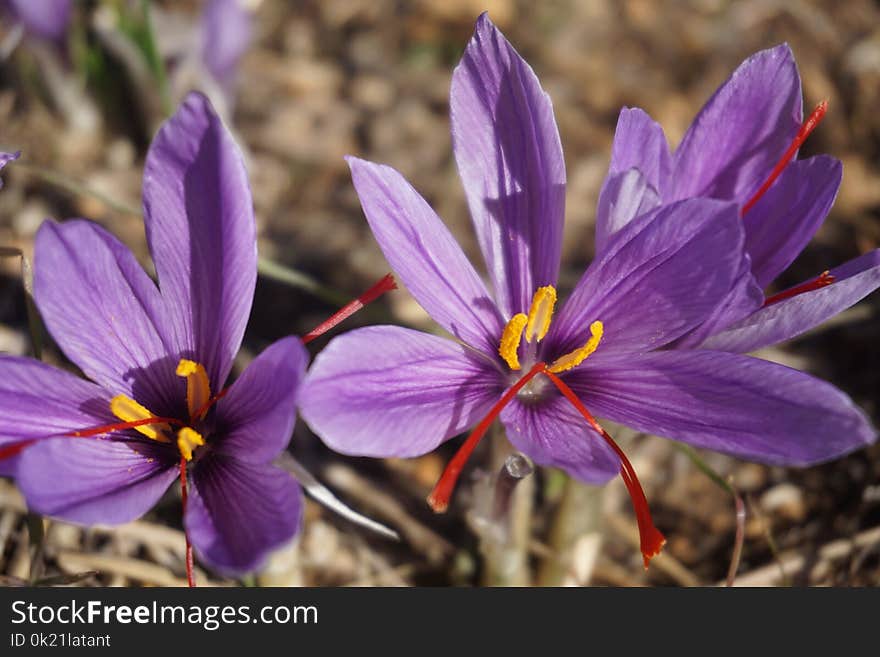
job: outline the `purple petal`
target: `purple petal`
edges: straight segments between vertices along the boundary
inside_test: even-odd
[[[701,196],[745,202],[757,189],[783,154],[798,131],[802,118],[802,104],[800,79],[791,49],[785,44],[757,53],[745,60],[704,106],[688,130],[674,156],[674,189],[664,198],[665,202],[692,197]]]
[[[595,252],[600,255],[606,247],[610,237],[636,218],[660,206],[660,198],[656,188],[651,186],[643,173],[637,169],[629,169],[623,172],[611,175],[606,178],[599,196],[596,221]]]
[[[112,420],[113,416],[109,413],[108,394],[99,386],[66,372],[32,359],[11,356],[0,354],[0,445],[38,438],[104,424]],[[14,471],[17,458],[0,460],[0,474],[9,474]]]
[[[805,466],[833,459],[875,441],[876,434],[863,412],[854,405],[851,399],[834,386],[803,373],[777,364],[746,356],[710,351],[671,351],[632,356],[573,372],[568,381],[595,414],[636,429],[755,461],[774,465]]]
[[[789,298],[762,308],[722,332],[708,338],[700,347],[711,349],[743,353],[774,344],[794,337],[818,325],[856,303],[880,286],[880,250],[876,250],[848,262],[829,272],[837,279],[833,284]]]
[[[316,358],[306,378],[300,401],[301,416],[332,450],[351,455],[412,457],[427,453],[444,441],[471,426],[484,416],[501,395],[504,383],[498,371],[465,347],[449,340],[396,326],[378,326],[356,330],[335,338]]]
[[[19,151],[12,153],[0,152],[0,171],[10,162],[16,160],[20,157],[21,152]],[[2,189],[3,185],[2,179],[0,179],[0,189]]]
[[[605,483],[619,472],[621,465],[619,459],[601,437],[592,430],[578,412],[562,397],[558,395],[535,404],[515,402],[506,407],[501,415],[510,443],[538,464],[561,468],[573,477],[590,484],[600,485]]]
[[[173,373],[177,362],[171,360],[158,323],[164,321],[164,311],[158,290],[127,248],[100,226],[83,220],[72,220],[61,224],[50,221],[44,222],[37,234],[35,247],[34,284],[35,300],[48,329],[67,357],[89,377],[111,393],[106,398],[119,394],[130,395],[155,412],[167,414],[177,407],[184,393],[182,381]]]
[[[16,481],[31,509],[39,513],[71,522],[86,524],[120,524],[139,518],[155,504],[177,476],[173,455],[166,444],[139,442],[134,443],[98,438],[55,438],[42,441],[26,449],[19,458]]]
[[[396,170],[349,156],[353,181],[372,231],[387,260],[411,293],[435,321],[459,339],[490,354],[495,354],[502,331],[501,318],[483,283],[451,234],[428,204]]]
[[[231,573],[243,573],[258,569],[270,551],[293,538],[301,523],[303,503],[299,485],[288,473],[272,465],[247,463],[234,458],[214,455],[200,461],[192,470],[192,489],[184,521],[188,535],[201,559],[221,571]]]
[[[202,60],[205,67],[218,82],[225,85],[230,83],[234,77],[238,63],[249,47],[252,36],[252,20],[251,13],[245,9],[243,0],[209,0],[201,18],[202,40]]]
[[[218,451],[250,463],[267,463],[280,453],[289,442],[296,417],[296,401],[308,361],[308,355],[299,337],[287,337],[274,343],[255,358],[230,388],[228,394],[217,403],[218,433],[223,436],[217,446]]]
[[[214,389],[222,388],[240,345],[252,303],[256,277],[256,236],[251,194],[241,153],[206,98],[200,94],[191,93],[172,117],[161,127],[148,152],[144,177],[144,200],[146,233],[166,307],[168,341],[177,346],[179,352],[172,355],[191,358],[206,366]]]
[[[450,98],[453,148],[481,249],[494,285],[496,299],[505,317],[527,310],[536,287],[556,284],[560,257],[564,210],[566,175],[560,140],[549,96],[543,91],[535,74],[484,13],[478,20],[474,35],[454,72]]]
[[[835,200],[842,176],[842,167],[840,161],[828,156],[818,156],[809,159],[792,162],[785,170],[780,178],[744,217],[746,236],[746,249],[752,260],[752,271],[760,287],[765,288],[791,264],[813,237],[827,215]]]
[[[27,31],[34,36],[51,40],[60,40],[65,34],[70,21],[71,9],[71,0],[7,0],[12,12],[22,23]]]
[[[675,342],[674,348],[694,348],[700,345],[707,337],[719,332],[753,313],[762,307],[765,299],[762,288],[758,285],[752,273],[751,257],[746,253],[742,260],[740,268],[732,288],[724,299],[707,318],[703,321],[693,330]]]
[[[612,237],[602,255],[591,264],[552,324],[548,337],[551,353],[560,355],[581,346],[589,335],[588,326],[597,320],[604,322],[604,337],[594,358],[610,352],[627,351],[644,351],[659,347],[677,338],[706,319],[727,296],[742,265],[743,231],[736,204],[707,199],[693,199],[662,207],[630,223]]]
[[[605,182],[612,177],[633,168],[640,170],[644,176],[648,185],[662,195],[666,194],[672,165],[668,144],[662,127],[640,108],[624,108],[620,112],[614,137],[609,172]]]

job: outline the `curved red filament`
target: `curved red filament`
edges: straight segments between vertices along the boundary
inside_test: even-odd
[[[640,534],[640,545],[645,568],[648,568],[650,560],[659,553],[666,541],[665,537],[654,525],[646,497],[633,467],[622,450],[589,412],[571,388],[552,372],[546,371],[548,377],[565,397],[572,404],[591,426],[617,454],[621,462],[620,474],[626,486],[631,498],[635,512]]]
[[[198,409],[194,416],[196,418],[203,418],[210,408],[215,404],[227,394],[230,388],[225,388],[215,395],[212,396],[202,407]]]
[[[194,588],[196,585],[194,574],[194,564],[192,546],[184,526],[185,546],[185,559],[187,580],[189,587]],[[182,513],[185,519],[188,498],[187,481],[187,461],[182,456],[179,466],[181,490],[182,508]]]
[[[816,278],[781,292],[765,299],[764,307],[769,306],[782,301],[807,292],[813,291],[832,284],[836,281],[836,277],[827,270]]]
[[[183,427],[185,423],[175,418],[152,417],[142,419],[99,426],[60,434],[60,436],[79,437],[90,437],[151,424],[164,423]]]
[[[434,488],[427,499],[428,503],[435,512],[441,513],[446,511],[454,488],[460,474],[466,462],[477,445],[502,410],[530,380],[546,369],[546,364],[542,362],[536,364],[506,392],[468,437],[448,464]]]
[[[462,445],[447,466],[428,498],[428,503],[436,513],[446,511],[454,488],[462,469],[478,443],[503,409],[529,381],[539,374],[545,374],[561,393],[584,418],[592,429],[598,433],[617,455],[621,463],[620,474],[633,503],[640,535],[640,546],[646,570],[651,559],[659,553],[666,541],[665,537],[654,525],[646,497],[633,467],[623,451],[586,408],[574,392],[557,375],[550,371],[545,363],[540,362],[535,365],[507,391],[475,428]]]
[[[802,125],[795,137],[768,177],[751,198],[742,206],[741,215],[748,213],[779,177],[811,133],[818,125],[824,117],[827,111],[828,100],[820,102]]]
[[[397,284],[391,273],[387,274],[368,290],[357,298],[346,305],[303,337],[302,341],[305,345],[330,330],[386,292],[397,289]]]

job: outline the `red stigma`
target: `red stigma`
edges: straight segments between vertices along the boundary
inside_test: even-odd
[[[763,306],[766,307],[807,292],[817,290],[832,284],[836,281],[836,277],[826,270],[816,278],[769,297],[765,299]]]
[[[466,462],[481,439],[502,410],[531,379],[545,370],[546,366],[542,361],[535,365],[506,392],[468,437],[448,464],[434,488],[427,499],[428,503],[435,512],[442,513],[446,511],[454,488],[460,474]]]
[[[649,565],[650,559],[659,554],[666,540],[662,533],[654,525],[646,497],[633,467],[623,451],[593,417],[568,385],[553,373],[545,370],[545,373],[568,401],[575,407],[588,423],[605,441],[615,452],[621,460],[621,467],[620,474],[629,493],[635,512],[640,535],[640,544],[645,570]]]
[[[48,436],[51,437],[90,437],[156,423],[164,423],[179,426],[184,426],[183,422],[174,418],[167,418],[155,416],[132,421],[116,423],[78,430],[61,434],[58,436]]]
[[[215,395],[214,395],[200,408],[198,410],[194,417],[197,418],[203,418],[210,408],[226,395],[230,388],[225,388]]]
[[[192,588],[196,587],[194,572],[194,567],[193,552],[191,543],[184,527],[185,545],[185,557],[186,571],[188,586]],[[188,498],[187,483],[187,461],[182,456],[179,466],[181,490],[182,508],[182,513],[185,519]]]
[[[397,289],[397,284],[391,273],[387,274],[368,290],[357,298],[346,305],[302,338],[302,342],[306,344],[330,330],[386,292]]]
[[[41,440],[49,438],[90,438],[150,424],[163,423],[181,427],[186,426],[184,422],[175,418],[154,416],[137,420],[103,425],[52,435],[28,439],[8,444],[0,447],[0,461],[16,456],[33,444]],[[228,387],[212,397],[199,411],[198,417],[204,415],[213,405],[227,394]]]
[[[824,117],[827,111],[828,101],[826,100],[818,104],[811,114],[802,124],[791,144],[777,163],[768,177],[753,196],[742,206],[741,215],[748,213],[779,177],[795,155],[797,151]]]
[[[584,418],[592,429],[597,432],[614,451],[621,461],[620,474],[632,500],[640,535],[640,547],[645,568],[649,566],[650,559],[659,553],[666,541],[665,537],[654,525],[646,497],[633,467],[623,451],[586,408],[574,392],[557,375],[550,371],[545,363],[540,362],[535,365],[507,391],[471,433],[448,464],[427,500],[434,511],[440,513],[446,511],[454,488],[462,469],[478,443],[503,409],[529,381],[539,374],[545,374],[562,394]]]
[[[34,438],[8,444],[0,447],[0,460],[11,458],[19,454],[32,444],[39,440],[39,438]]]

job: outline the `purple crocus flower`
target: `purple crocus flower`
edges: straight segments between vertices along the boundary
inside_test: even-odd
[[[477,424],[428,500],[442,511],[467,456],[497,416],[514,446],[540,464],[559,467],[581,481],[599,485],[620,472],[634,500],[645,562],[661,548],[664,538],[654,527],[634,471],[591,413],[641,430],[768,464],[804,465],[831,459],[873,441],[876,436],[864,414],[839,390],[801,372],[756,358],[715,351],[663,350],[709,319],[748,267],[744,228],[736,202],[693,197],[661,206],[616,230],[554,318],[564,210],[565,166],[551,103],[531,69],[484,14],[452,78],[451,116],[454,151],[479,242],[493,286],[491,294],[439,217],[396,170],[349,157],[354,183],[369,224],[387,259],[418,302],[455,340],[395,326],[364,327],[336,338],[317,356],[304,385],[299,407],[305,420],[331,448],[347,454],[380,457],[415,457]]]
[[[31,508],[39,513],[81,524],[116,524],[133,520],[149,510],[178,476],[192,483],[183,521],[187,535],[204,561],[221,571],[235,573],[254,570],[271,550],[293,537],[299,526],[302,508],[300,487],[288,474],[270,463],[288,444],[295,419],[296,400],[308,357],[297,337],[281,339],[259,354],[230,387],[224,388],[243,336],[252,302],[257,272],[255,226],[250,189],[240,151],[204,96],[191,93],[154,138],[145,166],[144,197],[146,235],[160,285],[156,286],[126,247],[100,226],[81,220],[44,223],[37,234],[35,250],[35,300],[49,330],[64,353],[91,381],[31,359],[0,355],[0,438],[5,456],[17,459],[14,475]]]
[[[0,152],[0,171],[10,162],[16,160],[20,157],[20,150],[12,153],[4,152]],[[3,182],[0,178],[0,188],[4,187],[3,186]]]
[[[28,34],[51,41],[58,42],[65,38],[68,25],[70,21],[72,5],[70,0],[4,0],[0,5],[21,25]]]
[[[234,81],[239,61],[249,48],[252,37],[252,13],[246,9],[242,0],[209,0],[200,18],[201,59],[204,66],[221,87],[228,90]]]
[[[639,108],[621,110],[612,150],[611,165],[601,193],[597,215],[597,252],[601,253],[612,235],[633,219],[661,205],[700,195],[740,203],[750,264],[726,300],[709,320],[678,342],[680,346],[699,347],[744,353],[794,337],[844,310],[880,286],[880,250],[875,250],[766,300],[763,291],[793,262],[822,224],[835,199],[841,181],[842,165],[836,159],[825,154],[801,160],[794,159],[801,144],[825,114],[827,103],[821,103],[803,123],[801,83],[792,52],[785,44],[752,55],[723,83],[698,114],[677,149],[671,154],[662,128]]]

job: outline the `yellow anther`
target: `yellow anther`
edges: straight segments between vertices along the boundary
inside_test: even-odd
[[[203,415],[211,398],[211,391],[209,379],[205,368],[200,364],[191,360],[181,359],[177,367],[176,374],[181,377],[185,377],[187,381],[187,406],[191,420],[202,419],[196,415]]]
[[[499,349],[499,353],[512,370],[519,370],[521,367],[518,356],[518,351],[521,341],[524,327],[528,320],[525,314],[519,313],[511,318],[505,327],[502,336]]]
[[[602,321],[595,321],[590,326],[591,336],[583,346],[559,358],[548,367],[548,370],[553,373],[560,373],[571,369],[579,365],[596,350],[602,338],[604,331],[604,327]]]
[[[557,298],[557,294],[554,287],[549,285],[537,289],[534,295],[528,317],[525,333],[526,340],[531,343],[536,337],[539,342],[544,338],[550,326]]]
[[[192,452],[197,447],[205,444],[203,437],[197,432],[189,427],[184,427],[178,431],[177,438],[177,445],[182,456],[189,462],[192,458]]]
[[[118,418],[124,422],[132,422],[155,417],[155,414],[134,400],[124,395],[117,395],[111,399],[110,406],[111,412]],[[165,422],[140,425],[132,428],[150,438],[162,442],[170,442],[168,435],[171,427]]]

